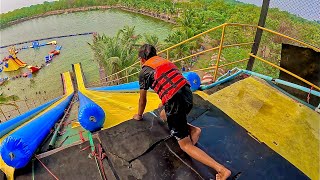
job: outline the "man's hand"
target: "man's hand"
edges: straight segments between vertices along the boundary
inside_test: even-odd
[[[133,117],[133,119],[138,120],[142,120],[142,115],[135,114]]]

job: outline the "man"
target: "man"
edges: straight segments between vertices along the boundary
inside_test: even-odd
[[[218,172],[215,179],[224,180],[230,176],[232,172],[217,162],[196,146],[195,145],[200,137],[201,129],[192,125],[187,123],[187,115],[193,107],[193,98],[189,83],[187,81],[182,75],[174,64],[167,60],[157,56],[156,50],[152,45],[144,44],[139,51],[139,57],[142,64],[142,69],[139,76],[140,91],[140,95],[138,113],[132,117],[136,120],[141,120],[147,101],[147,91],[150,87],[158,94],[163,104],[158,107],[164,106],[164,110],[162,110],[160,114],[161,118],[167,121],[170,130],[172,134],[177,140],[180,148],[193,158],[214,169]]]

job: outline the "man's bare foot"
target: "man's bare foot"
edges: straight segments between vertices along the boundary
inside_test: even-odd
[[[167,121],[167,119],[166,114],[164,108],[160,113],[160,117],[163,121]]]
[[[189,125],[190,129],[191,139],[194,146],[198,141],[201,134],[201,130],[200,128],[195,126]]]
[[[142,115],[135,114],[133,117],[134,120],[139,120],[137,121],[142,120]]]
[[[225,180],[231,175],[231,171],[224,167],[217,173],[219,174],[216,174],[216,180]]]

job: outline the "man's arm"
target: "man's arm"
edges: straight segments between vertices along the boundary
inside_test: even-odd
[[[134,115],[133,119],[137,120],[141,120],[142,118],[143,113],[145,109],[147,101],[147,90],[141,89],[140,90],[140,96],[139,101],[138,114]]]

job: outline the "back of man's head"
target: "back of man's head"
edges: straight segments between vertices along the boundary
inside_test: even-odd
[[[144,45],[140,47],[138,56],[143,59],[147,60],[155,56],[157,56],[157,53],[155,47],[149,44],[144,44]]]

